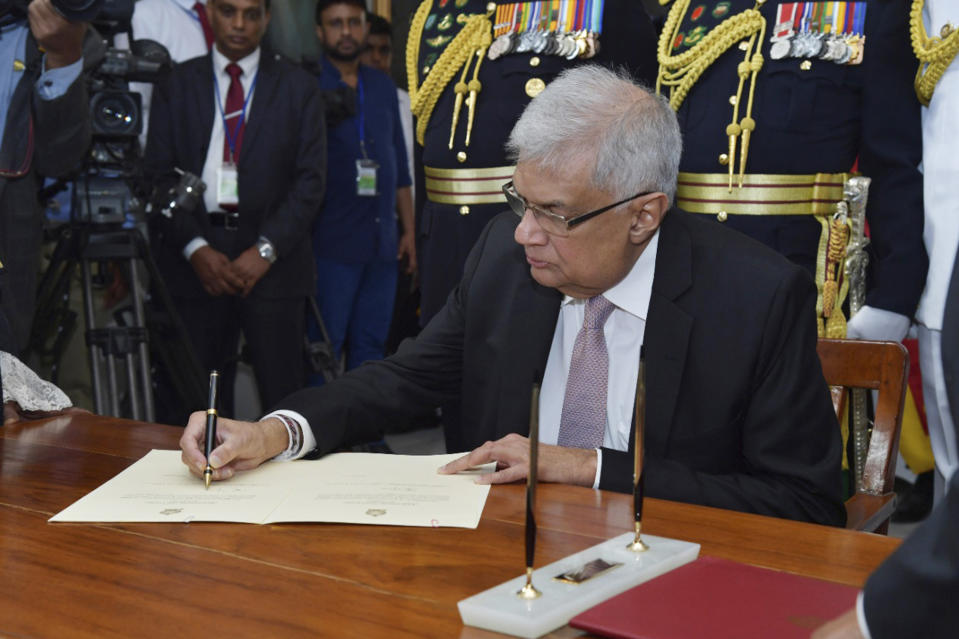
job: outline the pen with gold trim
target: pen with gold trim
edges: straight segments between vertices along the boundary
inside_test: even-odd
[[[217,402],[219,375],[218,371],[213,370],[210,375],[209,398],[206,416],[205,443],[205,455],[207,462],[203,475],[206,488],[208,489],[212,478],[213,470],[209,462],[210,456],[215,446],[216,434],[217,410],[216,408]]]

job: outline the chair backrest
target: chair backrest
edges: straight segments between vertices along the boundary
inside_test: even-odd
[[[879,391],[874,412],[874,422],[861,482],[861,491],[873,495],[883,495],[892,492],[908,376],[908,354],[902,344],[895,342],[819,339],[817,348],[826,382],[830,387],[861,388]],[[834,405],[841,419],[841,403],[833,392]]]

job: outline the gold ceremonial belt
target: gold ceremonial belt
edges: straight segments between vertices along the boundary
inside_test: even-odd
[[[500,167],[461,169],[444,169],[424,167],[426,196],[428,200],[436,203],[458,205],[506,203],[502,189],[503,185],[511,180],[515,166]]]
[[[844,184],[850,176],[846,173],[831,174],[821,173],[806,175],[744,174],[742,187],[738,187],[738,178],[734,178],[733,190],[728,189],[729,175],[725,173],[690,173],[680,172],[678,177],[677,194],[677,205],[686,211],[698,213],[719,214],[721,220],[727,215],[830,215],[836,212],[836,203],[842,200]]]

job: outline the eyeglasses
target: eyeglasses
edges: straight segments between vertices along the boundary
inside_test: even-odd
[[[642,192],[609,205],[583,214],[571,217],[565,217],[539,207],[530,203],[516,191],[514,184],[511,180],[501,188],[512,211],[522,218],[527,210],[531,211],[540,227],[549,234],[561,237],[568,236],[572,228],[603,213],[635,199],[653,193],[653,191]]]

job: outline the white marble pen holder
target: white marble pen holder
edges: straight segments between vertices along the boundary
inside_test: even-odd
[[[524,599],[515,594],[526,584],[526,576],[520,576],[457,603],[464,624],[511,635],[530,638],[538,637],[564,625],[574,616],[626,590],[696,559],[700,549],[699,544],[643,534],[643,540],[650,546],[646,552],[636,553],[626,547],[635,539],[632,532],[613,538],[533,571],[532,584],[543,594],[535,599]],[[578,583],[562,580],[557,577],[579,571],[596,559],[617,565]]]

